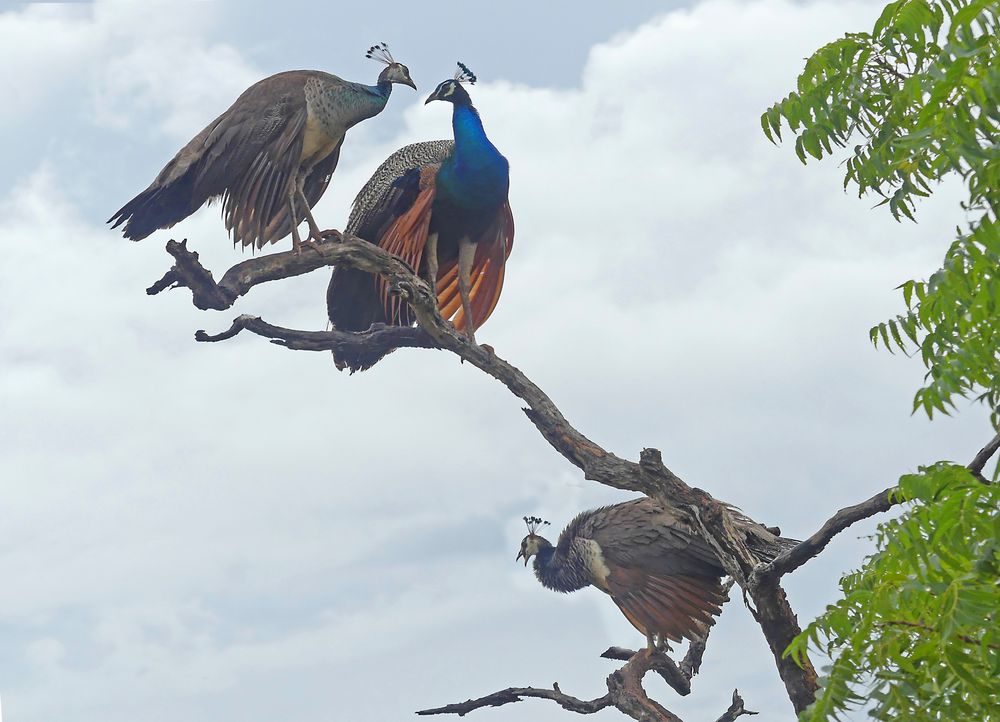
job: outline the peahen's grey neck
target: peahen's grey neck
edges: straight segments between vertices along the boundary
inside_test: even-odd
[[[332,138],[338,138],[348,129],[360,122],[378,114],[385,108],[392,90],[392,83],[380,80],[377,85],[368,85],[343,81],[331,83],[318,78],[311,78],[305,85],[305,94],[310,111],[317,119],[326,133]]]
[[[572,554],[567,558],[563,555],[548,541],[542,538],[541,545],[533,565],[536,576],[544,587],[561,592],[572,592],[589,585],[590,580],[581,560]]]

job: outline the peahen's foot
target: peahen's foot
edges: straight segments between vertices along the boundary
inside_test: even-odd
[[[651,656],[656,653],[657,649],[657,643],[656,636],[652,634],[648,634],[646,640],[647,640],[647,644],[645,648],[645,652],[647,657]]]
[[[301,254],[304,249],[309,249],[317,253],[322,254],[323,251],[321,247],[323,242],[322,240],[317,241],[317,240],[311,237],[306,240],[300,240],[298,244],[293,243],[293,251],[297,254]]]

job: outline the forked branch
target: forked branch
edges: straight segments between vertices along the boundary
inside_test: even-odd
[[[590,700],[583,700],[563,693],[556,683],[551,689],[530,687],[522,688],[509,688],[475,699],[417,712],[418,715],[457,714],[461,716],[477,709],[499,706],[520,701],[526,698],[540,698],[553,700],[565,709],[582,714],[589,714],[608,707],[614,707],[634,719],[644,722],[683,722],[679,717],[648,697],[641,684],[643,678],[648,671],[656,671],[662,675],[664,669],[672,669],[671,675],[681,674],[679,666],[665,654],[659,651],[652,653],[643,650],[631,653],[626,664],[611,674],[606,681],[608,693],[601,697]],[[758,713],[746,709],[738,691],[734,691],[731,705],[715,722],[731,722],[744,715],[754,715]],[[614,647],[604,653],[601,657],[618,659],[621,653],[629,651]],[[669,678],[668,683],[674,686]],[[704,637],[708,635],[707,628]]]
[[[855,523],[886,511],[905,500],[895,493],[899,487],[893,486],[882,491],[865,501],[840,510],[832,517],[813,535],[768,563],[758,566],[754,572],[757,577],[779,577],[796,569],[819,554],[835,536]],[[983,483],[990,483],[982,474],[982,470],[989,461],[1000,449],[1000,433],[998,433],[978,452],[966,468]]]
[[[471,699],[464,702],[446,705],[442,707],[417,711],[417,715],[428,716],[444,714],[456,714],[463,716],[469,712],[486,707],[496,707],[515,702],[519,702],[526,698],[550,699],[558,703],[563,708],[576,713],[585,714],[593,713],[612,705],[613,701],[610,693],[592,700],[582,700],[563,693],[556,682],[551,689],[529,687],[519,688],[511,687],[477,699]]]
[[[148,295],[155,295],[167,289],[186,287],[192,291],[194,305],[201,310],[224,310],[232,306],[236,299],[246,294],[254,285],[301,275],[323,267],[332,265],[335,261],[333,249],[339,245],[333,242],[341,236],[338,231],[328,231],[323,235],[327,240],[322,244],[305,245],[301,252],[288,251],[264,255],[249,259],[237,264],[228,270],[217,284],[212,274],[200,262],[198,252],[188,251],[186,239],[180,242],[169,240],[166,245],[166,250],[174,259],[174,264],[164,276],[146,290]]]
[[[344,265],[383,276],[391,289],[410,305],[424,335],[413,329],[373,329],[365,334],[347,334],[338,331],[307,332],[273,326],[256,317],[241,316],[226,333],[212,335],[199,331],[198,341],[220,341],[246,330],[290,348],[319,351],[344,348],[347,343],[380,351],[390,347],[436,346],[448,350],[499,381],[527,404],[524,412],[547,441],[570,462],[582,470],[586,478],[618,489],[641,492],[692,517],[718,552],[723,565],[755,602],[756,614],[796,711],[800,711],[813,701],[816,687],[815,674],[808,662],[801,668],[781,654],[801,628],[775,579],[749,585],[748,580],[757,562],[736,531],[730,508],[702,490],[690,487],[663,464],[659,450],[643,449],[638,464],[609,453],[574,428],[545,393],[518,369],[498,356],[490,346],[473,344],[438,313],[436,297],[431,288],[398,258],[361,239],[347,238],[296,254],[274,254],[280,258],[261,257],[243,262],[226,273],[219,285],[178,243],[167,248],[177,261],[171,272],[194,292],[196,306],[200,295],[211,301],[214,294],[240,295],[259,283],[302,274],[322,265]]]

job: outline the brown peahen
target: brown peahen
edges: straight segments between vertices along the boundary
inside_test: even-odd
[[[366,56],[386,65],[374,86],[351,82],[321,71],[298,70],[279,73],[253,84],[223,113],[176,154],[149,187],[126,204],[108,222],[115,228],[124,223],[123,236],[139,241],[159,229],[169,228],[195,212],[206,202],[220,197],[226,227],[235,242],[258,248],[292,234],[293,249],[298,250],[301,244],[297,226],[304,220],[308,223],[310,241],[321,241],[321,232],[310,210],[323,195],[336,168],[347,129],[380,113],[385,108],[395,82],[416,88],[406,66],[394,61],[384,42],[369,49]]]
[[[530,533],[523,539],[517,557],[526,563],[534,556],[534,572],[544,587],[561,592],[571,592],[592,584],[609,595],[632,625],[646,636],[649,649],[655,648],[657,641],[691,639],[699,629],[712,625],[726,597],[721,581],[725,573],[714,551],[684,517],[648,498],[634,500],[581,513],[561,533],[555,546],[535,532],[544,522],[536,517],[524,517]],[[762,561],[769,561],[797,542],[776,535],[766,528],[738,514],[736,527],[744,534],[747,546]]]

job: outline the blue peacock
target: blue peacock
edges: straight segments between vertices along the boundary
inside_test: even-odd
[[[436,289],[440,312],[474,341],[474,333],[494,311],[502,289],[505,265],[513,244],[514,224],[508,199],[509,163],[485,134],[482,120],[463,84],[475,84],[476,75],[460,62],[455,77],[441,82],[424,104],[437,100],[452,103],[454,140],[430,141],[404,146],[382,163],[357,196],[346,230],[403,258]],[[374,324],[411,325],[415,320],[409,307],[392,294],[383,280],[356,269],[336,267],[327,292],[328,316],[336,329],[363,332]],[[335,353],[338,367],[362,371],[381,358],[367,353]]]

